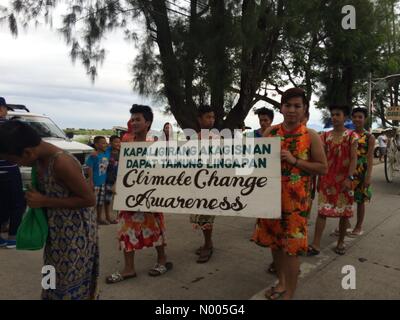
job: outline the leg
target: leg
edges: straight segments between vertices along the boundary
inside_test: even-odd
[[[102,210],[103,206],[101,205],[97,205],[96,210],[97,214],[97,218],[98,222],[104,221],[102,219]]]
[[[278,283],[275,288],[276,291],[281,292],[286,290],[286,281],[284,274],[284,253],[282,250],[278,249],[279,250],[271,250],[274,265],[275,265],[277,277],[278,277]]]
[[[204,248],[211,249],[213,247],[212,238],[212,228],[210,229],[203,230],[204,242]]]
[[[276,271],[278,279],[278,283],[277,285],[270,288],[266,291],[264,295],[269,300],[275,300],[280,299],[283,294],[285,293],[286,289],[285,266],[284,255],[286,254],[280,249],[271,249],[272,254],[273,258],[273,262],[276,268]]]
[[[162,245],[156,247],[157,255],[157,263],[165,266],[165,265],[167,261],[165,251],[165,247]]]
[[[283,296],[284,301],[285,300],[289,300],[293,298],[297,286],[297,282],[299,273],[299,269],[300,265],[299,260],[297,256],[291,256],[284,253],[283,252],[283,257],[282,259],[284,267],[283,269],[284,271],[284,276],[286,287],[286,292]]]
[[[17,231],[22,219],[22,217],[26,209],[26,202],[24,196],[21,177],[18,171],[14,176],[11,187],[12,187],[12,208],[10,216],[9,235],[9,240],[15,240]]]
[[[127,252],[124,251],[124,268],[122,272],[121,271],[121,275],[125,277],[126,276],[134,275],[136,272],[135,273],[134,259],[135,251]]]
[[[316,222],[314,237],[314,239],[312,245],[311,245],[314,249],[319,250],[320,250],[320,245],[323,232],[325,228],[326,222],[326,217],[324,216],[318,215]]]
[[[357,233],[361,232],[364,219],[365,215],[365,203],[363,202],[357,204],[357,222],[355,227],[353,231],[353,233]]]
[[[111,217],[112,212],[112,208],[111,206],[113,199],[113,190],[112,192],[113,186],[111,185],[106,185],[105,188],[105,213],[106,219],[109,223],[113,224],[117,223],[116,220]]]
[[[204,263],[208,261],[211,257],[213,251],[212,234],[212,228],[208,229],[203,230],[204,241],[204,245],[201,247],[199,257],[197,260],[198,263]]]
[[[340,218],[339,227],[339,238],[337,244],[337,248],[343,248],[344,246],[344,240],[347,233],[347,227],[349,218],[347,217],[342,217]]]
[[[112,221],[111,217],[110,216],[110,210],[111,204],[109,203],[105,203],[104,208],[105,208],[105,212],[106,220],[110,222]]]

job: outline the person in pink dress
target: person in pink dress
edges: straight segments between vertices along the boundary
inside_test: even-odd
[[[320,254],[320,245],[321,239],[326,223],[326,218],[339,218],[339,236],[335,252],[340,255],[345,254],[345,250],[344,239],[346,235],[346,230],[353,213],[354,193],[353,188],[354,176],[356,172],[357,158],[357,134],[353,131],[345,128],[344,124],[346,119],[350,114],[350,108],[346,106],[333,106],[329,108],[331,114],[333,126],[333,130],[323,133],[321,137],[325,150],[328,162],[328,174],[319,177],[318,186],[318,213],[313,242],[308,248],[308,255],[312,256]]]

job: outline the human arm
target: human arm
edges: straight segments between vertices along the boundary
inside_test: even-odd
[[[367,162],[367,169],[365,181],[365,186],[367,187],[369,186],[371,182],[371,178],[373,165],[374,153],[375,141],[375,137],[372,135],[371,135],[368,141],[368,145]]]
[[[93,191],[87,183],[81,171],[79,164],[70,157],[66,155],[60,155],[54,163],[54,177],[58,183],[62,185],[71,192],[71,196],[66,198],[49,197],[34,190],[26,192],[26,198],[28,206],[32,208],[67,208],[71,209],[91,207],[95,205],[95,199]]]
[[[281,158],[285,161],[294,166],[310,174],[315,175],[326,175],[328,168],[327,161],[322,141],[318,134],[312,129],[309,129],[308,128],[311,142],[310,151],[310,160],[304,160],[293,156],[290,151],[286,150],[281,150]]]
[[[353,181],[349,178],[354,176],[356,172],[357,162],[357,153],[358,143],[356,138],[355,137],[351,137],[350,158],[350,162],[348,174],[344,182],[344,187],[349,190],[353,190],[353,184],[352,186]]]

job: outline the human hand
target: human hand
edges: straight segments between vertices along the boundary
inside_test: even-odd
[[[27,205],[31,208],[41,208],[46,207],[47,202],[48,198],[37,191],[33,189],[28,191],[25,194],[25,198],[27,202]]]
[[[290,164],[293,165],[296,163],[297,159],[297,158],[293,156],[291,152],[287,150],[282,150],[281,153],[281,157],[282,161],[285,161]]]

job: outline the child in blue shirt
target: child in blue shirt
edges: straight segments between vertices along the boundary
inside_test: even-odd
[[[99,225],[107,225],[110,223],[102,218],[102,212],[105,204],[106,196],[105,187],[107,175],[107,169],[111,155],[111,151],[108,147],[105,137],[101,136],[96,136],[94,139],[94,146],[96,151],[96,155],[90,155],[86,161],[86,164],[89,168],[89,180],[93,182],[94,190],[96,197],[97,220]]]
[[[118,165],[121,144],[121,140],[119,136],[114,135],[109,138],[110,146],[106,149],[110,151],[110,158],[107,170],[107,176],[105,186],[105,206],[106,220],[111,224],[116,224],[117,222],[116,220],[111,218],[111,213],[112,209],[111,206],[115,192],[115,184],[117,179]]]

